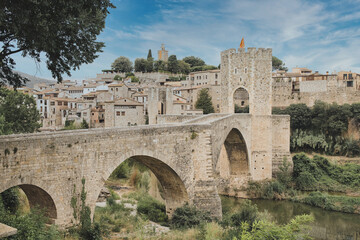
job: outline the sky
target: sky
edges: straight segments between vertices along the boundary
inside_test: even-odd
[[[81,66],[79,70],[71,72],[71,77],[64,75],[64,79],[80,80],[94,77],[104,69],[110,69],[113,61],[120,56],[127,56],[132,62],[137,58],[147,58],[148,49],[152,50],[153,57],[157,60],[157,52],[163,42],[170,55],[175,54],[179,60],[187,56],[194,56],[202,58],[207,64],[217,66],[220,62],[220,52],[230,48],[238,48],[241,40],[244,36],[245,42],[245,47],[272,48],[273,55],[283,60],[288,68],[299,67],[306,67],[321,73],[345,70],[349,70],[360,73],[360,0],[310,0],[161,0],[111,0],[117,8],[111,9],[106,21],[106,26],[97,39],[105,43],[103,51],[93,63]],[[51,72],[46,68],[44,55],[40,64],[36,63],[30,57],[22,58],[19,53],[14,58],[17,64],[15,69],[31,75],[51,79]]]

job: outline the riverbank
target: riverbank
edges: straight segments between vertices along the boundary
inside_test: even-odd
[[[321,156],[315,155],[312,159],[303,153],[293,155],[293,170],[291,171],[289,162],[284,161],[276,178],[272,180],[259,182],[249,182],[247,193],[250,198],[268,199],[275,200],[288,200],[303,203],[328,210],[349,213],[360,214],[360,165],[350,163],[342,165],[332,162]]]

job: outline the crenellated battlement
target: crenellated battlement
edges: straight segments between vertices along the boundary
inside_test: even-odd
[[[244,48],[238,48],[237,50],[234,48],[228,49],[224,51],[221,52],[221,56],[224,57],[232,55],[236,55],[245,56],[253,58],[255,57],[258,58],[272,58],[272,49],[270,48],[260,48],[250,47],[246,49]]]

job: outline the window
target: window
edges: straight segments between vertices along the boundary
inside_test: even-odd
[[[118,88],[116,88],[117,93],[118,92]]]
[[[62,104],[62,102],[60,100],[58,103],[58,106],[61,106]]]
[[[52,101],[50,104],[50,105],[54,106],[55,104],[56,103]]]
[[[349,76],[349,80],[353,79],[352,76],[352,74],[347,75]]]
[[[120,116],[120,111],[117,111],[116,114],[118,116]]]
[[[219,78],[218,77],[218,74],[215,74],[215,79]]]
[[[121,116],[125,116],[125,111],[122,111],[121,114]]]
[[[40,100],[40,104],[42,104],[42,100]]]
[[[347,81],[347,87],[353,87],[353,81]]]
[[[343,79],[346,80],[347,80],[347,74],[343,74]]]
[[[244,72],[247,73],[247,68],[246,69],[245,67]]]
[[[234,71],[235,74],[237,74],[237,68],[235,68]]]
[[[111,88],[111,91],[113,91],[113,88]]]
[[[241,101],[241,106],[244,106],[245,102],[243,101]]]
[[[92,113],[92,116],[94,116],[94,113]]]

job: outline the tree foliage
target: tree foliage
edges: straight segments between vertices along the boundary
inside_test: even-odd
[[[185,74],[189,74],[190,72],[190,65],[187,63],[181,60],[178,60],[178,68],[179,73]]]
[[[111,66],[112,70],[114,70],[118,72],[131,72],[133,69],[133,64],[127,57],[121,56],[119,58],[115,59]]]
[[[141,58],[137,58],[135,61],[135,72],[146,72],[147,68],[147,61],[145,59]]]
[[[148,61],[151,57],[153,60],[151,49],[149,49],[147,57],[147,59]]]
[[[28,95],[26,95],[20,92],[9,90],[4,88],[0,88],[0,135],[4,135],[14,133],[30,133],[36,131],[41,125],[37,122],[41,119],[38,111],[36,108],[36,104],[34,98]]]
[[[288,69],[289,68],[285,67],[285,63],[283,63],[283,61],[278,58],[274,56],[272,56],[272,67],[273,71],[276,70],[283,70],[288,71]]]
[[[4,84],[8,84],[18,87],[25,83],[26,79],[13,72],[16,62],[10,55],[20,52],[23,57],[28,56],[32,58],[37,62],[41,62],[41,58],[46,58],[46,63],[47,67],[51,72],[53,77],[61,81],[64,73],[70,76],[70,71],[78,69],[81,64],[93,62],[104,45],[104,43],[95,40],[105,26],[105,19],[108,13],[108,9],[114,7],[109,0],[69,1],[41,0],[43,1],[31,0],[20,0],[16,1],[8,0],[2,0],[0,4],[0,40],[1,44],[0,61],[0,82]]]
[[[169,55],[168,62],[168,71],[170,71],[172,73],[177,73],[179,70],[179,66],[176,55],[171,55],[170,57]]]
[[[198,98],[195,105],[197,109],[203,109],[203,113],[205,114],[214,113],[214,108],[212,104],[211,97],[208,92],[208,89],[205,88],[200,90]]]
[[[205,65],[205,61],[198,57],[192,56],[187,56],[189,57],[184,57],[182,60],[190,65],[190,67],[200,66],[204,66]]]
[[[161,60],[158,60],[154,62],[154,71],[167,71],[167,63]]]

